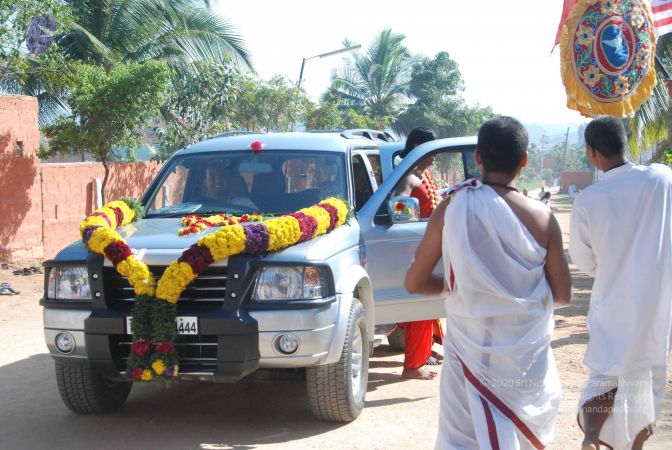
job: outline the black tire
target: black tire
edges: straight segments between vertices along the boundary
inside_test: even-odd
[[[306,368],[306,379],[308,398],[312,412],[318,419],[334,422],[350,422],[357,418],[364,407],[368,378],[369,348],[370,344],[367,337],[367,326],[365,310],[359,300],[353,299],[348,322],[345,339],[340,359],[336,363]],[[361,361],[359,374],[353,381],[353,344],[358,346],[357,342],[361,342]],[[353,384],[358,387],[353,389]]]
[[[63,401],[68,408],[79,414],[95,414],[108,413],[119,409],[127,398],[132,387],[133,382],[112,382],[105,379],[84,365],[70,365],[56,362],[55,365],[58,388]]]
[[[391,350],[404,352],[406,348],[405,335],[405,331],[402,327],[397,327],[394,331],[387,336],[387,339],[390,346]]]

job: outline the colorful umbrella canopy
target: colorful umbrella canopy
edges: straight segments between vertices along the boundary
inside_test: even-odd
[[[648,99],[656,82],[654,63],[656,41],[650,7],[647,1],[637,0],[578,0],[563,23],[561,42],[561,72],[567,95],[567,106],[588,117],[603,115],[625,117],[633,114],[642,103]]]

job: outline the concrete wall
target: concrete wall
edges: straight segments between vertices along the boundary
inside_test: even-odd
[[[38,106],[36,98],[20,96],[0,96],[0,258],[15,260],[51,258],[65,245],[79,238],[78,227],[81,220],[95,208],[95,178],[102,180],[105,172],[101,163],[80,163],[42,164],[36,155],[39,149]],[[140,197],[160,168],[160,164],[146,162],[142,163],[112,163],[105,198],[110,200],[122,197]]]

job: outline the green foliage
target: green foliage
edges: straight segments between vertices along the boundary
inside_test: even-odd
[[[532,143],[528,145],[528,165],[524,168],[523,173],[524,176],[531,179],[539,176],[539,172],[541,165],[542,156],[541,151],[536,144]]]
[[[54,69],[54,64],[45,64],[48,58],[32,61],[28,67],[19,68],[14,72],[25,75],[12,77],[0,85],[0,91],[39,96],[40,104],[40,122],[46,123],[67,112],[67,98],[69,89],[60,85],[61,80],[70,78],[67,67],[63,67],[63,62],[79,61],[108,68],[120,62],[138,62],[164,60],[178,77],[198,70],[197,63],[205,61],[216,62],[229,61],[242,67],[250,67],[250,56],[240,36],[236,34],[229,23],[211,11],[206,2],[198,0],[0,0],[0,20],[4,19],[2,6],[38,10],[42,13],[49,11],[45,6],[58,7],[71,14],[72,19],[59,22],[62,26],[50,55],[62,64]]]
[[[361,128],[381,130],[385,129],[391,122],[391,117],[387,116],[379,117],[372,117],[358,113],[355,109],[350,107],[337,105],[335,101],[331,100],[326,100],[316,106],[311,103],[307,105],[304,121],[308,130],[350,129],[357,128]]]
[[[542,179],[537,177],[533,178],[529,178],[521,176],[516,184],[516,188],[521,192],[525,189],[529,192],[533,190],[541,187],[545,183]]]
[[[556,175],[552,169],[546,168],[542,170],[542,178],[546,185],[548,185],[552,184],[553,180],[555,179]]]
[[[481,124],[494,114],[490,107],[471,106],[466,104],[462,99],[451,99],[436,105],[417,103],[413,105],[393,124],[393,128],[401,133],[406,134],[415,127],[424,126],[432,128],[441,137],[450,137],[472,135],[476,134]]]
[[[414,128],[421,126],[427,126],[434,129],[440,137],[461,136],[475,134],[484,120],[493,115],[492,111],[489,107],[471,106],[467,105],[461,96],[464,85],[457,63],[451,59],[447,52],[439,52],[435,59],[424,58],[414,65],[408,91],[410,96],[415,100],[393,125],[394,129],[403,134],[407,134]]]
[[[70,8],[61,0],[0,0],[0,92],[37,96],[40,103],[41,111],[62,112],[66,109],[63,99],[69,89],[72,79],[71,63],[60,54],[57,43],[57,37],[72,27],[73,21]],[[55,39],[43,54],[36,55],[29,54],[25,46],[26,34],[30,25],[35,18],[44,14],[52,15],[56,22]]]
[[[585,153],[585,149],[581,148],[582,149],[568,149],[566,157],[564,170],[569,171],[592,171],[593,167],[588,160]]]
[[[125,197],[120,200],[125,202],[129,208],[131,208],[134,212],[134,217],[132,222],[136,222],[142,219],[145,215],[145,210],[139,200],[133,198]]]
[[[259,83],[256,90],[253,100],[256,107],[260,109],[259,122],[258,129],[265,131],[291,131],[298,120],[302,117],[307,99],[302,91],[291,84],[283,77],[279,76],[275,76],[270,81]]]
[[[169,71],[164,62],[149,61],[142,64],[132,63],[115,65],[109,72],[98,66],[80,65],[76,83],[69,97],[70,116],[61,117],[52,124],[42,129],[44,133],[50,140],[50,154],[60,154],[88,152],[98,161],[105,165],[106,173],[103,182],[103,193],[108,175],[107,164],[114,152],[120,148],[133,149],[141,143],[141,127],[146,126],[151,118],[157,115],[169,85]]]
[[[291,84],[283,76],[276,76],[268,81],[263,81],[250,77],[244,77],[236,89],[236,102],[235,107],[231,113],[230,122],[233,129],[238,129],[267,132],[274,131],[280,132],[293,130],[296,123],[303,117],[308,105],[308,101],[303,91]]]
[[[339,103],[353,108],[360,114],[364,114],[373,118],[391,117],[396,118],[404,109],[408,102],[407,91],[408,84],[411,78],[411,69],[416,60],[402,43],[405,38],[403,34],[394,33],[388,29],[381,32],[369,46],[365,55],[355,54],[346,60],[345,67],[333,75],[330,90],[331,95],[337,99]],[[344,47],[352,46],[352,42],[347,40],[343,42]]]
[[[222,61],[230,58],[246,67],[250,65],[249,55],[242,40],[233,30],[229,23],[215,14],[200,0],[70,0],[70,4],[77,23],[60,41],[61,50],[71,58],[98,64],[108,64],[112,61],[121,59],[139,62],[155,59],[166,59],[170,67],[178,71],[187,70],[196,61]]]
[[[304,119],[307,130],[330,130],[343,128],[343,119],[341,111],[336,103],[332,101],[322,101],[319,105],[309,104],[305,112]]]
[[[216,63],[195,63],[197,71],[178,74],[173,78],[173,84],[162,110],[165,126],[157,130],[160,140],[158,159],[165,159],[177,150],[229,129],[231,116],[235,108],[235,101],[238,89],[237,84],[242,77],[237,70],[226,64]]]
[[[165,301],[163,300],[155,299],[152,303],[152,309],[151,313],[152,321],[152,335],[156,343],[157,342],[173,342],[177,334],[175,324],[176,304]]]
[[[464,83],[457,62],[451,59],[449,53],[444,51],[437,54],[435,59],[423,58],[413,66],[411,78],[409,85],[409,92],[418,102],[426,104],[438,104],[460,94],[464,89]]]
[[[133,334],[133,340],[136,341],[148,340],[152,338],[152,325],[151,316],[153,308],[153,305],[157,300],[153,297],[141,295],[136,297],[134,304],[133,311],[134,316],[132,324]]]
[[[302,90],[289,83],[284,77],[276,76],[267,81],[243,74],[238,71],[223,64],[200,64],[198,73],[180,76],[175,83],[162,112],[166,126],[156,130],[161,140],[154,159],[163,160],[179,149],[220,133],[230,131],[280,132],[291,131],[312,106]]]

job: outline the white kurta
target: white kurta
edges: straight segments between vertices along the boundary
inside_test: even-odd
[[[626,448],[642,428],[654,422],[660,412],[656,398],[661,397],[660,388],[664,389],[664,376],[669,354],[672,324],[672,210],[672,172],[668,167],[656,164],[644,167],[629,163],[606,172],[600,182],[584,190],[575,200],[571,218],[569,250],[572,260],[581,270],[596,278],[592,290],[588,317],[589,341],[584,362],[592,370],[591,381],[582,396],[582,402],[617,387],[614,413],[603,429],[600,439],[616,448]]]
[[[544,273],[546,250],[538,244],[507,204],[491,187],[477,183],[457,192],[446,210],[443,234],[443,259],[448,280],[452,269],[455,282],[446,301],[447,321],[445,343],[446,360],[442,369],[440,421],[437,449],[495,447],[492,439],[498,439],[499,448],[542,448],[552,439],[553,425],[560,399],[560,384],[550,343],[553,331],[553,298]]]

